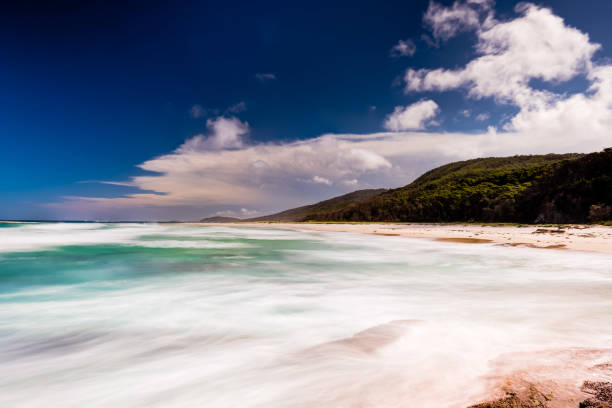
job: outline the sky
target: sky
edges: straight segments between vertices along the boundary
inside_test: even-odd
[[[606,0],[525,2],[481,0],[434,1],[260,2],[61,1],[51,2],[1,2],[0,11],[0,219],[99,220],[194,220],[213,215],[252,217],[318,201],[359,189],[404,186],[426,170],[453,161],[486,156],[597,151],[612,146],[612,3]]]

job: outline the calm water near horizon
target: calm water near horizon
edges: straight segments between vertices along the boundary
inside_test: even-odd
[[[148,224],[60,223],[0,224],[0,373],[0,407],[351,407],[464,407],[485,395],[495,371],[520,369],[520,363],[551,365],[551,352],[581,351],[590,365],[609,361],[612,341],[612,255],[439,242],[398,237],[257,228],[241,228]],[[561,376],[578,370],[569,364]]]

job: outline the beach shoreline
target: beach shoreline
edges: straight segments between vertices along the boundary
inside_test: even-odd
[[[486,385],[481,394],[473,396],[471,403],[465,405],[466,408],[491,408],[514,407],[537,408],[574,408],[583,407],[604,408],[610,406],[611,378],[610,349],[577,348],[530,351],[500,357],[497,361],[492,362],[493,369],[486,379]],[[428,239],[441,242],[484,244],[503,246],[612,254],[612,227],[597,225],[521,225],[437,224],[311,223],[257,222],[239,223],[189,223],[193,225],[270,228],[279,228],[297,231],[315,231],[366,234],[383,236]],[[345,341],[353,345],[370,331],[366,330]],[[546,363],[542,364],[544,355]]]
[[[431,239],[443,242],[451,242],[481,244],[490,244],[515,247],[528,247],[532,248],[612,253],[612,226],[578,224],[549,226],[537,225],[498,225],[476,224],[449,224],[391,223],[387,224],[365,223],[310,223],[260,222],[220,223],[203,223],[193,222],[186,225],[274,228],[296,230],[354,233],[388,236]]]
[[[39,223],[3,229],[0,235],[6,292],[0,317],[10,335],[0,343],[11,376],[1,386],[0,406],[39,406],[52,399],[81,407],[96,398],[117,406],[161,400],[165,405],[244,406],[242,395],[223,391],[237,389],[262,397],[253,406],[334,408],[338,406],[392,408],[404,406],[470,408],[610,408],[612,401],[612,349],[609,344],[612,283],[609,267],[612,254],[578,251],[554,242],[600,243],[600,251],[609,250],[611,227],[575,225],[460,224],[186,223]],[[550,251],[502,246],[530,240]],[[113,368],[99,370],[99,354],[113,355]],[[128,381],[145,384],[134,393],[121,385]],[[154,385],[173,384],[161,397]],[[77,378],[71,375],[75,366],[85,374]]]

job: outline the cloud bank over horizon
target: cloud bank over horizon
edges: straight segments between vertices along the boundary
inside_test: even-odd
[[[588,34],[568,25],[550,9],[527,3],[516,5],[514,19],[497,20],[493,1],[485,0],[455,1],[449,8],[432,1],[422,20],[429,27],[433,45],[443,43],[462,33],[471,32],[475,35],[475,57],[461,67],[406,68],[402,76],[402,88],[407,97],[422,97],[415,102],[397,106],[381,124],[381,132],[365,134],[325,134],[310,139],[287,142],[257,142],[250,139],[251,126],[237,116],[247,107],[241,103],[206,121],[207,132],[193,136],[172,152],[147,160],[137,166],[150,173],[117,183],[135,188],[136,192],[119,197],[68,197],[63,201],[47,205],[66,208],[84,218],[111,218],[118,213],[129,219],[135,214],[158,219],[189,219],[213,215],[254,216],[312,202],[362,188],[395,187],[407,184],[422,172],[447,162],[484,156],[597,151],[612,144],[612,65],[594,59],[601,45],[591,42]],[[447,132],[438,118],[442,110],[435,97],[438,93],[458,91],[469,101],[489,99],[498,105],[510,107],[516,111],[494,126],[487,124],[478,132]],[[578,79],[585,81],[586,88],[574,92],[556,92],[554,85]],[[393,50],[394,56],[411,56],[415,51],[414,41],[400,40]],[[276,79],[272,74],[257,74],[260,81]],[[203,117],[202,108],[193,108],[192,117]],[[482,122],[489,118],[486,112],[473,116]]]

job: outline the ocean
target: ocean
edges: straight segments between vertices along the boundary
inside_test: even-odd
[[[511,378],[553,378],[558,387],[608,375],[593,369],[612,362],[612,256],[603,254],[441,242],[412,238],[266,228],[157,224],[63,223],[17,223],[0,226],[0,407],[228,407],[319,408],[464,407],[480,401]]]

